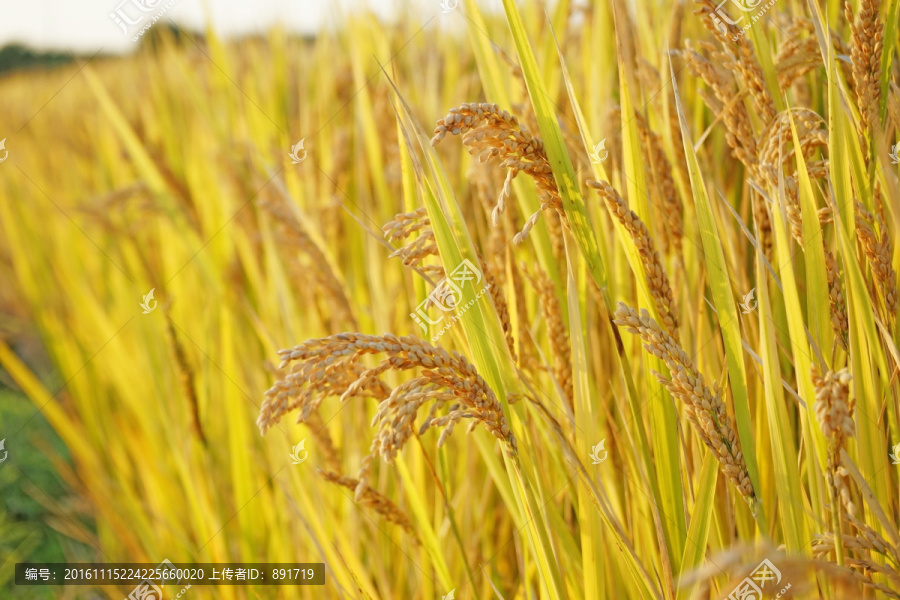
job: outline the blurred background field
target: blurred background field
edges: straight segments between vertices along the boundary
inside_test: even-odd
[[[13,565],[22,561],[325,562],[326,587],[191,587],[188,598],[441,598],[454,589],[456,598],[723,598],[765,557],[780,567],[788,597],[900,597],[899,478],[888,452],[900,441],[895,267],[900,219],[895,153],[899,127],[897,0],[854,5],[861,32],[883,27],[868,81],[852,69],[862,61],[842,5],[790,3],[748,31],[745,45],[718,41],[700,2],[504,3],[505,12],[485,12],[472,0],[434,5],[388,24],[369,14],[346,15],[335,29],[304,37],[279,29],[235,40],[159,22],[130,56],[55,56],[40,66],[13,50],[0,81],[0,131],[9,157],[0,164],[0,432],[10,456],[0,467],[0,596],[16,598],[121,598],[129,588],[23,588],[12,585]],[[411,316],[432,286],[391,253],[404,242],[384,239],[382,225],[425,206],[434,247],[423,264],[451,270],[466,257],[491,274],[499,290],[440,339],[439,345],[463,353],[494,390],[519,447],[511,458],[484,427],[456,428],[439,448],[437,432],[414,433],[393,463],[374,459],[369,496],[355,497],[357,474],[370,452],[377,401],[331,393],[305,424],[289,413],[263,437],[257,425],[266,390],[285,375],[277,350],[342,332],[425,336]],[[724,408],[715,423],[733,429],[753,496],[742,493],[724,459],[696,429],[685,399],[650,373],[675,371],[612,321],[618,301],[646,308],[660,324],[671,307],[676,337]],[[554,182],[545,198],[523,168],[512,182],[504,213],[492,219],[507,173],[495,161],[481,164],[454,134],[428,145],[436,121],[467,101],[495,103],[544,142],[532,144]],[[588,180],[608,180],[647,228],[657,255],[618,217]],[[812,374],[814,363],[823,373],[848,368],[853,380],[816,416],[828,395]],[[689,63],[695,50],[712,65],[705,81]],[[522,244],[511,242],[532,214],[544,208]],[[849,407],[845,438],[827,429]],[[609,458],[597,466],[588,455],[602,439]],[[292,465],[291,449],[303,439],[309,459]],[[390,370],[381,377],[393,389],[410,375]],[[302,139],[306,158],[294,165],[288,152]],[[139,304],[152,288],[157,306],[146,315]],[[602,139],[609,158],[591,161]],[[827,20],[835,35],[815,37]],[[740,310],[753,289],[753,310]]]

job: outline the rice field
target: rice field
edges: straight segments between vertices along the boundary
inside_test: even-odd
[[[29,409],[0,412],[7,457],[0,468],[0,596],[15,598],[122,598],[127,585],[17,587],[12,567],[34,556],[39,525],[63,562],[325,563],[325,586],[193,585],[184,598],[541,599],[900,598],[900,358],[897,314],[900,222],[900,2],[684,2],[514,3],[489,13],[473,0],[446,0],[386,24],[367,14],[347,15],[335,29],[305,39],[280,30],[238,41],[156,24],[132,55],[83,57],[53,69],[19,71],[0,77],[6,157],[0,166],[0,405],[27,396]],[[45,456],[61,486],[50,485],[22,455]],[[44,512],[26,519],[12,497],[29,496]]]

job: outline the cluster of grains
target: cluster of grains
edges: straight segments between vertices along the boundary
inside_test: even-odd
[[[744,460],[739,441],[722,400],[706,386],[703,376],[695,368],[692,361],[676,341],[659,326],[644,309],[639,316],[637,311],[623,303],[619,303],[615,315],[615,323],[626,328],[629,332],[640,336],[647,351],[665,362],[670,372],[671,379],[666,379],[661,373],[653,373],[673,396],[683,402],[686,415],[701,439],[716,456],[725,474],[743,496],[755,502],[755,495]]]
[[[384,495],[370,488],[365,488],[361,495],[357,499],[362,505],[372,509],[390,522],[395,524],[412,536],[414,540],[418,540],[416,531],[407,515],[394,503]],[[351,490],[356,490],[359,486],[359,480],[329,471],[322,471],[321,476],[327,481]]]
[[[768,124],[777,115],[776,107],[773,99],[767,88],[762,70],[751,43],[746,35],[737,35],[741,31],[737,26],[725,23],[720,19],[714,19],[713,15],[718,9],[716,3],[711,0],[695,0],[698,7],[694,14],[701,15],[701,21],[707,29],[713,33],[726,51],[728,59],[722,63],[723,67],[736,72],[753,101],[754,107],[764,126]],[[726,26],[727,34],[721,31],[716,25],[716,21]]]
[[[887,597],[900,598],[900,574],[896,567],[900,562],[900,549],[887,541],[875,530],[857,517],[857,510],[852,500],[849,484],[852,480],[842,462],[841,454],[849,439],[855,436],[854,408],[856,403],[850,396],[849,384],[852,378],[846,368],[838,371],[829,371],[822,375],[814,365],[812,373],[816,396],[815,409],[817,418],[828,445],[828,453],[826,477],[832,498],[840,500],[840,507],[833,507],[856,535],[841,532],[841,545],[849,554],[843,558],[845,567],[851,570],[855,579],[865,585],[881,592]],[[815,535],[812,548],[814,558],[826,558],[836,553],[835,532]],[[874,580],[880,573],[895,587],[887,586]],[[877,563],[872,555],[880,555],[885,558]]]
[[[263,435],[280,420],[283,415],[294,410],[300,410],[297,419],[297,423],[308,423],[326,397],[338,395],[345,399],[351,397],[370,397],[381,401],[393,390],[377,377],[372,377],[364,366],[338,355],[331,358],[317,356],[313,346],[308,351],[292,349],[279,351],[283,361],[278,368],[279,373],[290,365],[292,369],[275,381],[272,387],[266,391],[257,424]],[[307,355],[313,358],[292,366],[291,362]],[[298,349],[310,344],[314,344],[320,340],[310,340]],[[348,392],[353,385],[352,394]]]
[[[370,455],[364,458],[358,477],[357,499],[364,495],[373,457],[378,455],[389,463],[413,434],[418,409],[428,401],[434,404],[419,430],[421,436],[429,427],[445,427],[438,444],[443,442],[460,419],[473,419],[472,428],[479,422],[493,435],[505,444],[510,455],[516,455],[516,440],[509,428],[500,403],[491,389],[463,355],[431,345],[415,336],[377,336],[354,333],[343,333],[323,338],[309,340],[295,347],[279,351],[282,362],[278,369],[291,369],[266,392],[257,423],[263,434],[289,410],[299,409],[298,422],[305,422],[327,395],[340,395],[342,400],[351,397],[369,396],[382,400],[371,426],[378,427]],[[387,372],[420,369],[419,375],[391,390],[379,377]],[[365,355],[386,354],[386,358],[370,369],[359,363]],[[447,408],[447,415],[436,418],[437,409]]]
[[[889,115],[895,129],[894,139],[900,138],[900,88],[895,82],[890,82],[890,90],[888,94],[887,107]]]
[[[792,118],[796,127],[801,150],[810,178],[823,177],[827,175],[827,162],[823,161],[816,163],[810,161],[817,149],[827,148],[828,142],[827,131],[821,127],[825,120],[819,115],[808,108],[798,108],[781,112],[760,135],[759,168],[761,175],[770,186],[777,189],[779,185],[779,178],[783,176],[785,193],[785,210],[792,234],[798,242],[802,244],[802,218],[800,210],[799,193],[795,153],[791,124]]]
[[[316,444],[317,454],[323,458],[327,470],[318,470],[319,475],[329,482],[355,490],[358,480],[341,475],[342,468],[339,451],[318,410],[304,410],[303,422],[311,432]],[[371,508],[391,522],[396,524],[412,535],[416,535],[407,516],[393,503],[381,494],[373,490],[367,490],[360,501],[363,505]],[[318,385],[322,398],[329,393],[338,394],[346,383],[346,378],[341,385]],[[377,398],[386,396],[391,390],[385,386],[371,395]],[[273,366],[271,370],[279,380],[284,378],[284,370]],[[268,409],[283,414],[283,404]],[[360,365],[356,365],[352,373],[360,374],[365,371]],[[266,428],[271,427],[275,422],[267,419],[265,423]]]
[[[900,562],[900,553],[897,546],[891,544],[870,526],[851,515],[844,515],[856,535],[841,533],[842,547],[852,555],[844,557],[844,564],[857,582],[880,592],[886,597],[900,599],[900,572],[896,567]],[[817,559],[826,558],[835,553],[835,537],[833,531],[822,534],[816,534],[812,544],[812,556]],[[890,585],[874,581],[880,574]],[[874,560],[875,554],[884,558],[879,562]]]
[[[856,510],[851,500],[848,483],[848,474],[841,463],[841,451],[849,440],[855,436],[854,408],[856,403],[850,397],[849,385],[852,378],[846,368],[836,371],[829,371],[822,375],[814,364],[812,371],[812,377],[816,392],[815,411],[821,429],[828,445],[828,459],[826,479],[833,492],[833,497],[841,499],[842,506],[851,514],[855,514]]]
[[[430,220],[424,207],[412,212],[397,214],[393,220],[385,224],[382,229],[385,236],[391,242],[402,240],[419,231],[420,235],[413,241],[401,247],[390,255],[391,258],[401,257],[404,265],[439,280],[445,276],[445,270],[440,265],[424,265],[423,260],[431,256],[439,256],[438,250],[433,230],[429,229]],[[478,254],[487,288],[495,307],[504,332],[510,356],[516,361],[515,346],[509,312],[508,304],[493,270],[489,268],[482,256]]]
[[[766,84],[762,69],[747,35],[741,35],[741,29],[735,25],[725,22],[716,15],[719,6],[712,0],[695,0],[697,7],[695,14],[701,15],[701,22],[718,39],[721,49],[716,49],[712,44],[700,44],[710,57],[710,61],[689,48],[683,53],[692,72],[703,80],[713,91],[715,98],[702,94],[706,103],[722,120],[726,128],[726,139],[734,154],[747,168],[752,177],[760,179],[759,162],[756,139],[753,134],[750,116],[742,98],[743,94],[733,92],[735,79],[752,100],[755,114],[761,122],[763,130],[767,128],[777,116],[776,105]],[[772,246],[771,221],[764,201],[758,194],[752,193],[751,198],[753,212],[764,253],[771,257]]]
[[[642,115],[635,113],[635,118],[643,144],[645,158],[648,163],[652,182],[657,195],[661,202],[663,212],[667,226],[662,228],[663,235],[664,249],[668,254],[673,248],[677,255],[681,253],[683,237],[683,221],[682,214],[683,208],[673,176],[671,164],[663,149],[662,141],[658,135],[650,129],[649,125]]]
[[[616,127],[611,130],[605,139],[604,147],[608,152],[608,157],[604,163],[604,168],[607,173],[622,172],[623,144],[623,130],[621,126],[621,111],[619,105],[613,105],[604,115],[603,120],[611,123],[615,123]]]
[[[570,404],[574,402],[570,346],[560,304],[555,292],[555,287],[552,280],[539,266],[534,277],[529,277],[539,296],[539,304],[547,327],[547,331],[554,362],[554,375]]]
[[[409,237],[414,233],[419,232],[418,236],[412,241],[400,247],[390,255],[390,258],[400,257],[404,266],[416,269],[426,275],[435,277],[439,279],[444,276],[444,269],[440,266],[423,264],[424,260],[429,257],[438,255],[438,250],[433,231],[430,227],[430,220],[427,216],[427,210],[423,207],[411,212],[397,214],[393,220],[385,224],[382,229],[384,234],[388,241],[396,243]]]
[[[807,73],[823,65],[822,55],[816,35],[814,21],[808,17],[793,15],[786,15],[787,22],[781,29],[784,35],[774,62],[777,66],[779,85],[780,89],[786,90],[800,78]],[[850,50],[841,37],[834,31],[830,30],[830,39],[837,55],[850,56]],[[838,63],[843,65],[842,60]]]
[[[879,3],[875,0],[861,0],[859,13],[854,17],[851,2],[845,2],[845,16],[852,30],[851,57],[853,78],[861,119],[861,135],[877,123],[880,98],[880,86],[881,58],[884,34],[884,28],[879,18]]]
[[[549,208],[555,209],[565,224],[566,220],[560,195],[541,140],[519,124],[518,119],[496,105],[488,103],[466,103],[450,110],[447,116],[437,122],[431,142],[434,146],[447,135],[463,135],[463,144],[469,148],[469,153],[478,156],[481,163],[499,157],[501,168],[507,169],[507,175],[493,214],[494,225],[497,225],[509,194],[512,179],[520,172],[530,176],[535,182],[542,207],[529,217],[522,229],[513,239],[516,244],[521,243],[536,223],[542,211]]]
[[[292,274],[300,281],[306,281],[312,275],[314,279],[324,290],[338,319],[338,321],[355,328],[357,324],[344,284],[334,271],[324,252],[313,240],[296,217],[292,213],[286,202],[267,201],[259,204],[273,216],[277,227],[276,232],[279,243],[283,249],[305,254],[310,260],[313,270],[295,261],[291,261]]]
[[[710,58],[689,47],[679,53],[686,60],[688,68],[708,86],[714,95],[709,95],[706,90],[701,90],[701,95],[709,108],[725,125],[727,143],[732,149],[734,156],[742,162],[751,174],[757,171],[757,150],[756,137],[753,132],[750,116],[741,96],[736,90],[731,72],[724,68],[723,64],[728,57],[710,44],[701,41],[697,46],[708,54]]]
[[[728,54],[718,50],[711,44],[702,42],[697,45],[711,57],[709,59],[689,47],[678,53],[685,58],[688,67],[695,76],[701,78],[712,91],[712,96],[705,90],[701,90],[700,94],[707,106],[724,123],[726,140],[735,158],[742,162],[750,175],[754,178],[759,178],[757,141],[752,129],[750,115],[743,101],[743,95],[738,93],[735,88],[733,75],[724,65],[729,61]],[[753,215],[758,228],[760,241],[766,256],[771,256],[772,242],[771,223],[764,200],[758,194],[752,193],[751,198]]]
[[[761,171],[766,180],[777,180],[778,167],[795,164],[794,154],[795,150],[791,125],[792,119],[796,127],[802,154],[806,162],[810,162],[817,148],[827,148],[828,142],[827,131],[822,127],[824,120],[819,114],[807,108],[800,107],[781,112],[762,133],[759,158]]]
[[[842,284],[836,257],[826,246],[825,251],[826,272],[829,290],[830,304],[831,324],[838,342],[846,352],[849,348],[849,328],[846,304],[842,289]]]
[[[861,203],[856,203],[856,224],[857,236],[861,242],[876,281],[877,281],[890,320],[897,315],[898,305],[897,277],[892,265],[893,249],[892,241],[885,223],[880,216],[876,216],[869,212]],[[878,188],[875,188],[876,204],[880,201]],[[878,226],[879,235],[875,233],[874,225]]]
[[[427,215],[427,211],[423,206],[415,211],[397,214],[394,219],[385,224],[382,228],[383,233],[388,240],[393,241],[404,239],[416,232],[422,230],[429,231],[430,221]]]
[[[627,204],[613,187],[604,181],[587,180],[587,185],[597,190],[605,202],[610,212],[625,228],[631,236],[642,260],[647,285],[666,332],[677,341],[679,337],[678,329],[679,325],[673,294],[659,255],[649,231],[637,214],[630,210]]]
[[[648,121],[638,112],[634,112],[634,118],[642,144],[642,154],[646,162],[652,190],[660,202],[659,205],[666,222],[666,226],[660,228],[664,252],[668,255],[673,248],[678,255],[681,251],[683,236],[682,206],[673,177],[671,164],[663,149],[662,143],[659,136],[651,130]],[[617,108],[613,113],[613,118],[618,122],[621,118],[621,111]]]

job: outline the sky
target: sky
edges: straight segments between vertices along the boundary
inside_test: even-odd
[[[197,29],[204,28],[209,18],[218,33],[224,36],[263,32],[278,24],[294,32],[313,33],[325,26],[333,25],[350,11],[358,10],[362,2],[358,0],[0,0],[0,47],[13,43],[23,44],[35,50],[93,52],[102,49],[109,53],[128,52],[137,48],[132,39],[146,22],[170,4],[161,20],[170,18],[181,26]],[[460,0],[370,0],[366,5],[384,19],[397,14],[408,14],[410,4],[420,10],[425,19],[442,16],[441,1],[451,7]],[[127,33],[109,16],[117,11],[132,21],[143,19],[141,23],[126,27]],[[479,0],[479,4],[489,9],[500,7],[500,0]],[[138,5],[143,4],[152,10],[143,13]],[[407,7],[398,12],[400,5]]]

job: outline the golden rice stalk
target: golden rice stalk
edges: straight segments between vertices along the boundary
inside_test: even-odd
[[[365,488],[358,500],[363,505],[372,509],[390,522],[399,526],[407,533],[413,536],[413,539],[418,540],[416,531],[413,527],[409,518],[400,508],[384,495],[370,488]],[[321,476],[327,481],[351,490],[356,490],[359,485],[359,480],[331,471],[320,471]]]
[[[850,1],[845,3],[845,15],[852,32],[851,59],[854,84],[861,117],[860,135],[862,135],[878,122],[878,114],[880,98],[880,84],[881,56],[883,44],[884,28],[879,18],[879,3],[875,0],[860,0],[860,10],[855,19]]]
[[[513,331],[507,300],[500,285],[495,276],[492,268],[489,268],[487,262],[483,259],[479,252],[478,257],[481,264],[486,286],[493,302],[503,330],[509,354],[514,363],[517,361]]]
[[[667,100],[669,104],[668,111],[668,125],[672,142],[673,159],[673,163],[678,171],[681,175],[682,181],[689,181],[689,175],[687,169],[687,161],[683,143],[683,138],[674,97],[673,95],[668,95]]]
[[[826,272],[829,290],[830,302],[831,324],[838,342],[846,352],[849,347],[849,326],[845,299],[842,291],[842,287],[837,260],[834,254],[826,246],[825,251]]]
[[[894,127],[894,139],[900,138],[900,88],[896,83],[891,82],[888,96],[887,107],[889,115]]]
[[[501,51],[497,53],[509,68],[512,75],[521,85],[523,90],[526,89],[526,83],[524,75],[520,65],[513,60],[507,53]]]
[[[896,589],[900,589],[900,573],[895,566],[900,563],[900,554],[895,546],[890,545],[878,532],[852,515],[847,515],[847,519],[857,535],[841,534],[841,545],[853,555],[844,558],[845,564],[859,582],[883,593],[885,597],[900,598],[900,594],[891,587],[874,581],[873,576],[879,574],[885,576]],[[815,535],[812,545],[813,558],[827,558],[835,552],[835,537],[833,531]],[[883,562],[874,562],[872,554],[880,554],[888,559]]]
[[[647,159],[649,163],[653,182],[661,202],[666,222],[666,226],[662,228],[665,248],[668,253],[673,248],[675,253],[680,255],[683,242],[683,208],[673,176],[671,164],[664,152],[660,137],[650,129],[644,118],[639,116],[637,120],[639,133],[644,141],[648,154]]]
[[[466,103],[450,110],[447,116],[437,121],[431,142],[434,146],[448,134],[455,135],[463,134],[463,144],[467,146],[470,154],[477,154],[481,163],[494,158],[501,159],[500,167],[507,169],[507,175],[493,214],[493,222],[496,227],[510,192],[511,181],[520,171],[528,175],[535,181],[541,203],[540,209],[530,216],[521,230],[514,238],[514,243],[518,244],[522,242],[536,223],[542,211],[549,208],[555,209],[563,223],[568,224],[561,198],[540,138],[532,135],[525,127],[520,126],[518,119],[495,104],[485,103]]]
[[[289,373],[273,385],[265,394],[257,424],[263,434],[289,410],[299,409],[298,422],[304,422],[327,395],[340,395],[342,400],[352,396],[371,396],[382,400],[372,424],[379,427],[373,440],[371,453],[364,459],[358,476],[357,499],[365,492],[372,460],[376,454],[389,463],[413,434],[418,409],[427,402],[433,402],[432,409],[419,430],[420,436],[430,427],[444,427],[438,442],[440,446],[460,419],[474,419],[470,428],[479,423],[504,444],[512,457],[516,454],[517,444],[504,416],[502,406],[491,389],[464,356],[455,351],[449,352],[413,336],[376,336],[357,333],[343,333],[323,338],[308,340],[301,345],[279,351],[282,362],[278,369],[291,368]],[[379,377],[387,371],[403,371],[420,368],[420,375],[391,390]],[[362,357],[371,354],[387,354],[386,358],[373,368],[366,369],[359,362]],[[445,416],[435,418],[437,409],[449,407]]]
[[[772,258],[773,246],[774,245],[771,222],[766,203],[758,193],[751,192],[751,203],[752,211],[758,230],[759,239],[765,256],[770,259]]]
[[[893,249],[892,241],[888,230],[882,218],[869,212],[861,203],[857,202],[856,207],[856,230],[880,290],[889,319],[893,319],[897,314],[898,302],[897,277],[892,265]],[[876,203],[880,202],[880,191],[876,185],[875,189]],[[873,225],[877,225],[879,233],[875,232]]]
[[[167,318],[166,322],[168,335],[178,371],[179,381],[185,396],[190,404],[192,429],[204,446],[208,443],[203,430],[199,412],[199,405],[195,383],[195,371],[188,361],[184,349],[175,332],[175,327],[171,320]]]
[[[818,126],[824,123],[824,119],[812,110],[804,108],[797,108],[781,112],[760,135],[759,150],[759,170],[766,182],[773,188],[778,188],[779,180],[787,167],[784,177],[785,195],[785,212],[794,238],[802,245],[802,216],[800,210],[799,194],[794,157],[795,152],[791,122],[792,118],[796,125],[801,151],[807,165],[810,177],[825,176],[827,169],[822,169],[819,164],[814,164],[810,160],[817,149],[828,148],[828,131]]]
[[[736,41],[731,41],[741,29],[717,18],[718,23],[724,25],[728,31],[727,35],[718,28],[712,16],[716,11],[717,7],[716,3],[711,0],[694,0],[698,7],[694,14],[701,15],[701,20],[704,26],[713,33],[730,55],[732,47],[737,49],[735,57],[723,63],[724,67],[735,70],[753,100],[755,109],[764,126],[768,125],[775,117],[777,113],[775,104],[768,90],[762,70],[751,43],[747,36],[738,36]]]
[[[766,84],[762,69],[754,52],[750,40],[745,36],[741,36],[737,42],[738,54],[736,59],[725,64],[726,68],[735,68],[754,102],[754,107],[764,127],[768,125],[775,117],[777,113],[776,106]],[[710,3],[712,0],[700,0],[698,1]]]
[[[496,273],[502,282],[505,278],[505,273],[502,266],[502,260],[508,238],[515,233],[507,233],[506,226],[511,217],[517,213],[515,203],[510,203],[506,210],[507,219],[498,227],[487,227],[487,239],[482,241],[482,247],[491,260],[492,266],[496,266]],[[490,172],[485,166],[476,163],[472,165],[469,175],[470,187],[470,192],[482,207],[489,220],[495,204],[496,194],[491,191]]]
[[[326,464],[330,470],[337,472],[341,470],[340,454],[319,412],[314,410],[306,420],[305,424],[311,432],[316,443],[316,448],[319,454],[323,456]]]
[[[663,149],[662,143],[659,136],[651,130],[648,122],[639,112],[635,112],[634,116],[638,132],[642,142],[642,154],[648,166],[651,184],[656,197],[660,199],[660,207],[666,222],[660,229],[664,252],[668,254],[673,248],[677,254],[681,253],[683,234],[682,206],[673,177],[671,164]]]
[[[854,515],[849,515],[848,520],[857,532],[856,541],[868,551],[875,552],[887,557],[896,564],[900,564],[900,549],[896,546],[892,545],[880,535],[877,531]]]
[[[679,325],[672,289],[651,235],[647,227],[634,212],[629,209],[627,204],[613,187],[604,181],[587,180],[587,185],[597,190],[605,202],[610,212],[625,228],[631,236],[643,263],[647,285],[667,334],[677,341],[679,337],[678,329]]]
[[[606,138],[605,147],[608,152],[608,156],[605,169],[608,173],[622,172],[623,143],[623,131],[621,127],[615,127],[609,131]],[[604,121],[615,123],[621,123],[621,113],[618,105],[613,105],[606,113],[603,118]]]
[[[789,224],[791,233],[794,238],[799,244],[803,245],[803,235],[801,205],[799,199],[799,186],[796,177],[792,176],[786,176],[784,183],[785,213]]]
[[[314,266],[313,272],[315,279],[324,289],[333,304],[334,312],[349,325],[353,327],[358,325],[343,283],[331,267],[324,253],[308,234],[297,218],[290,212],[286,201],[267,201],[260,203],[261,207],[273,216],[277,225],[278,240],[286,248],[306,254]]]
[[[884,554],[888,554],[888,549],[881,544],[873,541],[864,535],[854,535],[842,534],[842,541],[847,549],[859,554],[866,554],[870,552],[874,552]],[[817,557],[823,557],[828,555],[832,550],[834,535],[831,531],[820,535],[817,535],[813,543],[813,555]],[[888,542],[882,540],[885,546]]]
[[[519,341],[519,362],[524,370],[534,372],[540,371],[541,367],[536,356],[533,339],[529,334],[528,328],[529,318],[527,307],[527,297],[524,280],[528,272],[524,264],[513,264],[511,271],[512,286],[516,311],[516,317],[517,329],[516,334]]]
[[[701,93],[706,104],[725,125],[727,143],[732,149],[733,155],[744,164],[751,177],[759,178],[758,150],[748,110],[733,85],[733,75],[722,66],[728,61],[727,55],[714,49],[710,44],[700,43],[699,47],[706,50],[712,57],[712,61],[690,48],[679,53],[686,59],[688,67],[694,75],[701,78],[713,92],[714,97]],[[771,256],[772,244],[771,221],[764,201],[758,194],[750,192],[754,218],[757,224],[759,238],[766,256]]]
[[[884,539],[878,532],[856,517],[857,510],[851,499],[848,483],[850,479],[841,457],[842,450],[849,439],[855,436],[854,408],[856,402],[849,397],[851,376],[846,368],[835,372],[830,370],[822,376],[814,364],[812,374],[816,397],[815,409],[818,421],[828,444],[828,460],[826,479],[832,491],[832,497],[841,499],[841,515],[855,532],[856,536],[840,533],[842,547],[852,555],[843,557],[844,563],[864,585],[875,588],[889,597],[900,597],[894,590],[873,580],[873,575],[884,575],[895,587],[900,585],[900,574],[896,567],[900,562],[900,551]],[[821,558],[837,553],[834,531],[815,536],[812,547],[814,557]],[[888,558],[886,562],[874,562],[873,552]]]
[[[563,230],[562,232],[561,220],[558,215],[550,214],[545,219],[550,240],[552,253],[555,261],[562,271],[566,263]]]
[[[547,331],[551,350],[554,360],[554,375],[570,404],[574,402],[570,345],[567,331],[563,319],[560,304],[555,292],[555,287],[551,279],[539,266],[534,278],[530,278],[538,293],[541,312],[547,325]]]
[[[676,341],[654,321],[646,310],[642,310],[640,316],[636,310],[620,302],[615,313],[615,323],[626,328],[629,332],[640,336],[647,351],[665,362],[670,372],[671,379],[666,379],[661,373],[653,373],[673,396],[684,403],[686,415],[701,439],[715,455],[724,473],[742,495],[754,502],[756,497],[749,476],[739,442],[724,403],[719,396],[708,388],[701,373],[694,367],[692,361]]]
[[[701,78],[713,92],[715,101],[705,94],[704,99],[708,106],[725,125],[727,143],[732,149],[734,156],[742,162],[751,174],[755,174],[757,170],[757,152],[756,137],[753,132],[748,111],[736,91],[730,73],[723,69],[720,62],[713,62],[691,48],[687,48],[679,53],[686,60],[688,67],[695,76]],[[699,46],[714,55],[714,60],[725,60],[721,54],[715,52],[709,44],[700,43]]]
[[[846,445],[849,439],[855,436],[855,428],[854,415],[855,401],[851,398],[849,385],[852,378],[847,368],[822,374],[814,364],[812,370],[812,378],[816,393],[815,408],[816,416],[828,446],[828,455],[826,481],[833,491],[833,497],[841,499],[842,505],[851,516],[857,512],[851,500],[848,484],[848,474],[841,464],[841,451]]]

